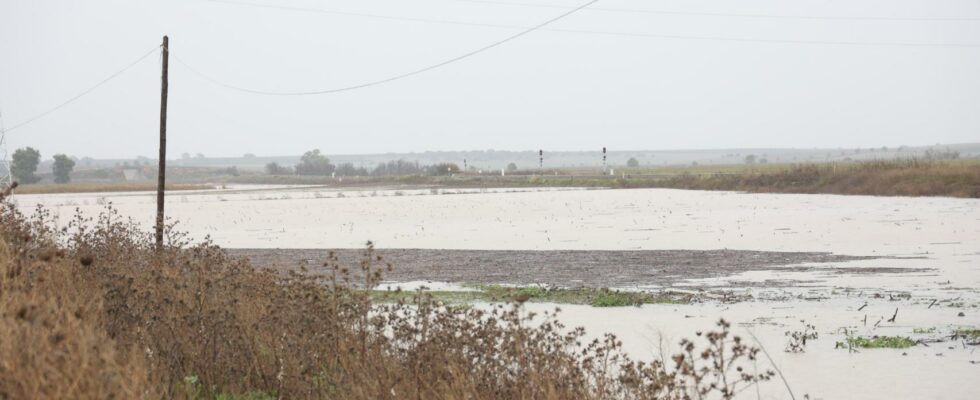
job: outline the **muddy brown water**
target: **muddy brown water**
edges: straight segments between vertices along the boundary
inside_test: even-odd
[[[655,285],[669,287],[685,280],[727,276],[750,271],[808,271],[817,270],[834,273],[872,274],[914,272],[918,269],[881,267],[871,268],[848,267],[843,262],[873,259],[877,257],[839,255],[820,252],[780,252],[725,250],[569,251],[452,250],[410,249],[379,249],[374,253],[393,265],[393,270],[385,274],[385,281],[414,281],[425,280],[445,282],[482,284],[543,284],[564,287],[630,287]],[[361,249],[229,249],[230,255],[249,258],[255,266],[288,269],[306,267],[313,272],[327,272],[323,265],[330,251],[335,252],[342,266],[356,267],[365,253]],[[771,281],[769,287],[792,283]]]

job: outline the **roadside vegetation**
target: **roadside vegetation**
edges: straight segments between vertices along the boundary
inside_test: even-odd
[[[729,322],[719,320],[715,330],[680,342],[667,357],[642,363],[629,359],[621,350],[622,343],[611,334],[589,342],[583,330],[564,327],[552,313],[534,317],[520,306],[536,292],[490,308],[443,307],[427,295],[378,304],[364,288],[375,287],[390,266],[367,246],[359,265],[342,266],[332,254],[325,265],[331,272],[327,278],[299,272],[284,273],[253,268],[246,260],[233,258],[209,243],[191,244],[180,234],[168,230],[167,246],[156,247],[151,234],[122,219],[110,209],[94,221],[78,216],[64,229],[55,229],[51,215],[43,210],[28,218],[3,198],[9,191],[0,194],[0,398],[251,399],[290,398],[369,399],[653,399],[728,398],[774,376],[774,372],[755,369],[759,350],[731,332]],[[362,283],[351,282],[352,269],[366,277]]]

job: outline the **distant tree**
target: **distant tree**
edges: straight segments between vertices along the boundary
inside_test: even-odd
[[[928,160],[954,160],[960,158],[960,153],[955,151],[950,151],[948,148],[944,151],[940,151],[931,149],[927,149],[924,154],[924,158]]]
[[[632,157],[627,161],[627,167],[635,168],[640,166],[640,164],[638,160],[636,158]]]
[[[290,168],[282,166],[275,162],[271,162],[265,166],[266,172],[271,175],[292,175],[293,171]]]
[[[35,175],[41,156],[39,151],[30,147],[17,149],[12,156],[12,163],[10,167],[10,171],[16,181],[23,184],[29,184],[39,182],[41,178]]]
[[[744,160],[745,164],[751,165],[756,163],[757,158],[755,155],[751,154],[749,155],[747,155]]]
[[[382,164],[378,164],[371,173],[371,175],[378,176],[412,175],[418,175],[424,173],[423,169],[418,162],[412,162],[404,160],[392,160]]]
[[[53,167],[54,182],[61,184],[70,182],[70,174],[76,164],[74,160],[63,154],[58,154],[52,157],[54,160]]]
[[[201,153],[197,153],[195,156],[195,158],[202,159],[206,158],[205,157],[205,155]]]
[[[335,171],[335,167],[326,156],[322,155],[319,149],[313,149],[315,150],[308,151],[301,157],[301,161],[295,168],[297,175],[330,175]]]
[[[516,171],[518,170],[518,166],[514,163],[512,162],[507,165],[506,170],[511,172]]]
[[[428,167],[428,174],[438,176],[450,175],[458,173],[460,170],[459,166],[453,163],[438,163]]]
[[[251,153],[247,153],[243,155],[243,158],[256,158],[256,155]]]
[[[185,152],[181,154],[181,159],[186,160],[190,159],[191,157],[190,153]]]
[[[239,176],[239,172],[237,168],[237,166],[229,166],[231,167],[223,168],[219,169],[214,172],[219,175]]]
[[[368,175],[368,171],[362,167],[360,168],[356,167],[351,163],[342,163],[336,166],[335,172],[337,176],[364,176]]]
[[[759,161],[760,164],[767,164],[768,162],[769,161],[765,158],[761,158]]]

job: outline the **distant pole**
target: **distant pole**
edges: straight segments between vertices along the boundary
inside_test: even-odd
[[[156,224],[155,228],[157,248],[162,248],[163,244],[164,216],[164,206],[166,158],[166,134],[167,112],[168,86],[168,74],[169,40],[165,34],[162,44],[162,67],[160,121],[159,167],[158,168],[157,205]]]
[[[606,168],[606,155],[607,151],[606,147],[604,147],[602,148],[603,156],[602,160],[603,164],[603,170],[607,169]]]
[[[3,120],[2,112],[0,112],[0,167],[4,170],[2,175],[0,175],[0,190],[4,190],[14,182],[10,168],[10,162],[8,158],[9,156],[7,151],[5,126]]]
[[[543,169],[543,150],[539,150],[539,169]]]

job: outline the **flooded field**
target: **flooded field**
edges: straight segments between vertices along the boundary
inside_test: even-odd
[[[679,339],[710,328],[719,317],[733,322],[742,336],[756,335],[787,379],[797,399],[808,393],[811,398],[920,398],[953,399],[971,398],[980,392],[978,338],[953,337],[956,330],[980,328],[980,201],[973,199],[751,194],[650,189],[624,190],[554,189],[399,190],[395,189],[344,191],[310,188],[241,187],[224,190],[175,193],[167,198],[167,214],[196,239],[206,238],[270,266],[318,265],[330,249],[358,249],[371,239],[381,254],[406,267],[390,276],[392,284],[429,280],[456,283],[492,283],[608,287],[629,290],[727,291],[741,295],[741,302],[706,301],[689,304],[650,304],[639,307],[598,308],[564,304],[561,319],[571,326],[584,326],[592,334],[617,333],[628,351],[644,358],[657,355],[661,346],[670,351]],[[78,210],[93,216],[110,204],[123,216],[151,226],[155,203],[152,193],[24,195],[15,199],[24,212],[44,204],[64,223]],[[855,352],[834,347],[850,338],[887,335],[911,338],[917,345],[903,349],[859,349]],[[802,329],[801,319],[816,326],[819,336],[801,353],[786,353],[786,332]],[[773,381],[745,397],[789,398],[785,386]],[[528,312],[553,309],[555,304],[527,303]],[[343,250],[345,259],[356,258],[356,250]]]

